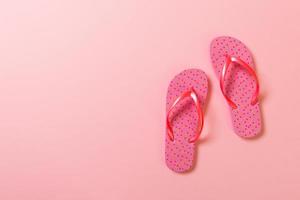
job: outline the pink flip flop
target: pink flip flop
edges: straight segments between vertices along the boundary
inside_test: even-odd
[[[259,83],[255,72],[253,59],[250,52],[244,44],[238,40],[231,37],[223,36],[214,39],[211,44],[211,51],[210,49],[212,63],[216,73],[220,81],[221,90],[230,107],[232,120],[235,133],[242,137],[250,138],[256,136],[261,130],[261,116],[258,99],[259,91]]]
[[[202,130],[204,121],[202,108],[203,108],[206,98],[208,90],[208,84],[207,77],[203,71],[196,69],[188,69],[177,75],[171,82],[168,88],[166,110],[167,114],[166,127],[165,152],[165,158],[167,166],[172,170],[176,172],[185,172],[192,168],[194,161],[196,142],[198,139]]]

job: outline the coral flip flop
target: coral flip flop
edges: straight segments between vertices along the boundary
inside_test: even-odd
[[[196,143],[202,130],[204,121],[202,108],[204,106],[208,90],[208,84],[207,77],[203,71],[196,69],[188,69],[175,76],[168,86],[166,112],[167,112],[166,129],[165,150],[165,158],[167,166],[172,170],[176,172],[186,172],[193,167]]]
[[[210,50],[212,63],[216,73],[220,81],[221,90],[229,105],[234,129],[235,133],[242,137],[250,138],[256,136],[261,130],[261,116],[258,99],[259,91],[259,84],[254,68],[254,62],[250,52],[244,44],[238,40],[231,37],[224,36],[216,38],[212,41]]]

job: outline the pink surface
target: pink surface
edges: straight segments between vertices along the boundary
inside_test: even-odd
[[[195,154],[195,147],[197,150],[198,144],[197,140],[195,144],[188,141],[195,137],[198,124],[199,115],[196,108],[195,104],[191,98],[185,98],[175,106],[170,113],[171,122],[171,126],[173,131],[174,137],[174,141],[171,141],[167,133],[168,133],[166,129],[165,152],[165,158],[167,166],[172,170],[176,172],[186,172],[192,168],[194,164]],[[201,107],[203,113],[204,113],[205,103],[208,91],[208,82],[206,74],[202,71],[198,69],[187,69],[181,72],[172,79],[168,87],[166,102],[166,113],[168,113],[171,107],[178,97],[192,88],[194,89]]]
[[[300,2],[295,0],[285,1],[262,0],[244,1],[236,0],[186,1],[104,0],[100,1],[88,0],[33,0],[21,1],[1,1],[0,12],[0,70],[0,112],[0,200],[141,200],[165,199],[246,200],[285,199],[300,200],[300,144],[299,123],[300,103],[299,87],[300,23],[299,18]],[[165,111],[165,98],[168,85],[173,76],[190,66],[200,66],[209,78],[210,93],[205,114],[205,125],[198,147],[197,162],[193,172],[185,174],[177,174],[166,168],[164,155]],[[245,42],[253,54],[261,86],[261,96],[263,128],[261,136],[252,140],[244,140],[234,134],[223,97],[219,89],[211,63],[209,49],[211,40],[220,35],[231,35]]]
[[[257,84],[255,79],[246,69],[242,67],[237,64],[232,64],[229,68],[224,81],[225,92],[228,97],[237,105],[237,108],[235,109],[228,105],[231,115],[233,127],[235,133],[242,137],[248,138],[256,136],[260,133],[262,124],[261,117],[260,107],[259,102],[254,105],[251,105],[251,101],[254,94],[255,96],[256,84]],[[251,67],[254,68],[254,61],[250,52],[246,46],[240,41],[232,37],[224,36],[216,38],[211,42],[210,48],[212,64],[217,75],[217,79],[216,84],[219,84],[223,68],[226,61],[226,57],[224,55],[234,56],[242,60],[246,63]],[[225,98],[224,97],[225,103],[227,103]]]

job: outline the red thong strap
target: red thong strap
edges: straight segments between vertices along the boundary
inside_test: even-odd
[[[171,141],[174,141],[174,135],[170,120],[170,115],[175,106],[181,101],[187,97],[191,97],[196,107],[198,115],[198,123],[196,133],[194,137],[190,139],[189,138],[189,143],[193,143],[197,141],[200,135],[203,128],[204,117],[203,114],[200,103],[198,99],[197,95],[194,89],[195,88],[190,88],[189,90],[185,92],[174,101],[167,113],[167,117],[166,121],[168,136]]]
[[[259,84],[258,79],[255,72],[253,68],[251,67],[245,62],[239,58],[237,57],[226,55],[226,61],[224,67],[223,67],[221,76],[220,80],[220,84],[221,90],[225,98],[230,106],[234,109],[238,108],[237,107],[237,106],[227,95],[225,91],[224,81],[228,71],[229,67],[232,63],[236,63],[243,67],[244,68],[254,77],[256,84],[256,89],[251,101],[251,105],[255,105],[258,101],[259,89]]]

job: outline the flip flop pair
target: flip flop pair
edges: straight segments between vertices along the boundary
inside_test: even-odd
[[[167,113],[166,122],[165,155],[165,160],[168,167],[175,172],[185,172],[190,170],[194,164],[196,146],[204,125],[204,113],[203,109],[206,102],[208,90],[208,80],[206,75],[201,69],[187,69],[175,76],[169,85],[167,94],[166,113]],[[261,131],[261,117],[258,98],[259,94],[259,86],[257,77],[255,72],[253,59],[250,52],[244,44],[238,40],[231,37],[219,37],[212,40],[210,53],[213,67],[219,80],[221,91],[229,106],[234,132],[238,135],[244,138],[250,138],[255,136]]]

